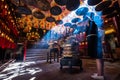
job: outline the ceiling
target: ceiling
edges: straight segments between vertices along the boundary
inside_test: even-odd
[[[89,13],[94,13],[94,16],[96,16],[96,19],[101,19],[104,18],[104,20],[112,17],[118,14],[118,10],[115,11],[115,7],[117,6],[117,7],[119,6],[118,3],[116,5],[117,0],[106,0],[106,2],[103,1],[105,0],[97,0],[96,2],[93,0],[88,0],[88,2],[85,0],[10,0],[10,3],[14,13],[15,13],[17,29],[18,29],[19,33],[30,33],[32,31],[40,31],[39,29],[45,30],[49,30],[57,26],[58,28],[59,26],[66,27],[64,26],[68,23],[71,23],[71,25],[78,24],[80,26],[85,26],[84,20],[86,15],[89,15]],[[113,10],[109,7],[114,7],[114,10]],[[101,12],[105,14],[101,15]],[[107,9],[108,8],[109,8],[111,9]],[[69,26],[68,24],[67,26]],[[111,10],[111,13],[110,11]],[[102,15],[102,18],[101,17]]]
[[[28,31],[32,28],[28,26],[34,26],[35,28],[39,28],[39,27],[43,29],[47,29],[48,30],[57,25],[60,20],[61,20],[71,12],[67,9],[66,10],[66,6],[62,4],[62,6],[56,3],[55,1],[61,1],[59,0],[11,0],[12,3],[17,7],[15,11],[15,12],[20,15],[17,15],[18,19],[18,23],[21,25],[19,26],[20,28],[25,27],[24,31],[26,32],[30,32]],[[62,0],[64,2],[68,0]],[[24,26],[26,23],[26,27]],[[79,1],[78,6],[80,3]],[[80,0],[76,0],[78,1]]]

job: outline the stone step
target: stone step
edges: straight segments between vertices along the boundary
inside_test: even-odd
[[[25,62],[37,61],[46,60],[44,59],[36,59],[32,60],[25,60]]]
[[[32,57],[46,57],[48,55],[26,55],[27,58]]]
[[[35,61],[44,60],[48,59],[46,57],[42,57],[38,56],[40,57],[32,57],[26,58],[25,62],[26,61]]]
[[[27,49],[26,56],[26,61],[31,61],[42,60],[46,60],[47,58],[47,54],[49,50],[47,49]]]
[[[30,54],[26,54],[26,56],[34,56],[39,55],[37,56],[42,55],[47,55],[47,53],[28,53]]]
[[[50,50],[46,49],[27,49],[26,52],[48,52]]]

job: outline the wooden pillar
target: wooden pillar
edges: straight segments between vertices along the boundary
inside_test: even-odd
[[[113,17],[113,21],[115,25],[116,33],[116,35],[118,40],[118,44],[120,47],[120,15]]]
[[[120,0],[118,0],[119,8],[120,6]]]
[[[23,57],[24,61],[26,60],[26,56],[27,46],[27,41],[25,41],[24,44],[24,57],[23,55],[24,59]]]

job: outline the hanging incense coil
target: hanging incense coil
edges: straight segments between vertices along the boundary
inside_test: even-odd
[[[111,18],[117,16],[119,14],[117,12],[113,12],[113,13],[106,15],[105,18]]]
[[[54,6],[50,9],[50,13],[53,15],[60,15],[62,13],[62,9],[58,6]]]
[[[49,2],[46,0],[35,0],[37,1],[37,5],[40,10],[46,11],[50,10],[51,7]]]
[[[70,27],[72,24],[68,22],[63,25],[65,26],[67,27],[68,25]]]
[[[21,0],[23,3],[31,6],[36,6],[37,5],[37,1],[35,0]]]
[[[17,6],[16,12],[20,13],[21,14],[25,14],[29,15],[32,14],[31,10],[28,8],[23,6],[19,6],[18,8]]]
[[[81,22],[81,19],[79,18],[74,18],[70,21],[73,23]]]
[[[88,12],[88,8],[86,7],[80,7],[82,8],[78,8],[75,13],[77,14],[75,15],[82,16],[80,15],[84,15]]]
[[[115,8],[113,7],[109,7],[102,10],[102,15],[106,15],[111,13],[115,11]]]
[[[102,1],[103,0],[89,0],[87,1],[88,5],[92,6],[96,5]]]
[[[58,5],[62,6],[66,5],[67,1],[68,0],[54,0]]]
[[[46,18],[45,17],[45,15],[38,9],[36,8],[32,10],[32,15],[37,18],[40,19]]]
[[[46,21],[50,22],[54,22],[55,20],[55,18],[51,16],[50,17],[46,17]]]
[[[66,6],[67,10],[72,11],[76,9],[80,6],[80,0],[67,0]]]
[[[96,12],[97,11],[100,11],[104,9],[109,7],[111,5],[112,1],[104,1],[102,2],[95,7]]]
[[[58,24],[63,24],[63,21],[61,20],[56,20],[55,23]]]
[[[117,10],[118,13],[120,13],[120,9],[118,1],[115,1],[112,6],[113,7]]]

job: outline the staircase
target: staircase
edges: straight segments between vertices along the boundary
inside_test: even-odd
[[[27,49],[26,54],[26,61],[36,61],[43,60],[47,60],[47,53],[50,51],[47,49]]]

